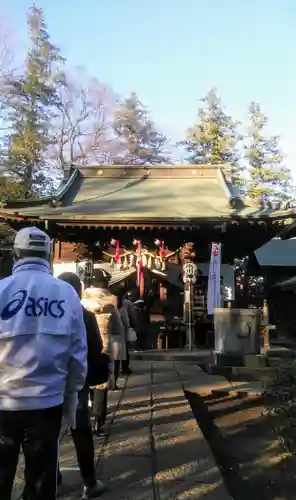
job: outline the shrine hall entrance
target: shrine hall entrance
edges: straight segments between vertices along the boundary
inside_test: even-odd
[[[182,278],[182,270],[181,266],[168,266],[166,273],[160,273],[148,269],[144,269],[144,285],[142,297],[137,286],[137,274],[135,272],[121,282],[133,301],[143,300],[141,307],[146,307],[147,313],[142,316],[147,323],[143,327],[143,332],[144,342],[140,342],[141,348],[148,349],[177,349],[184,348],[186,344],[186,325],[184,319],[184,284]],[[193,344],[197,347],[213,347],[213,335],[212,320],[207,314],[206,294],[207,286],[207,276],[200,276],[193,288],[193,310],[194,332]]]

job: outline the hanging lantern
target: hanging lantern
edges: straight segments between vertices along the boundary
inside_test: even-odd
[[[85,276],[86,280],[90,280],[92,278],[93,272],[93,262],[89,260],[88,260],[85,265]]]

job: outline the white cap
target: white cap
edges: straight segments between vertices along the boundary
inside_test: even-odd
[[[15,249],[24,250],[29,250],[43,252],[50,256],[51,248],[51,242],[49,236],[44,232],[36,227],[28,227],[22,229],[18,231],[15,237],[14,246]]]

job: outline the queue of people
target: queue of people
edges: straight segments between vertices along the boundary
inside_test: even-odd
[[[63,480],[59,467],[59,443],[62,435],[70,429],[74,443],[81,475],[84,484],[82,499],[86,500],[99,497],[105,490],[104,483],[96,478],[94,460],[94,447],[89,407],[89,397],[91,393],[96,421],[95,432],[100,433],[106,420],[108,391],[119,389],[117,384],[121,366],[123,373],[130,374],[128,347],[135,334],[135,327],[131,305],[120,287],[114,295],[109,291],[107,274],[100,270],[94,275],[85,292],[85,296],[81,301],[81,282],[74,273],[65,273],[56,278],[52,277],[50,265],[51,243],[47,234],[35,227],[21,229],[16,235],[14,245],[14,264],[12,275],[0,281],[0,500],[10,500],[20,452],[22,447],[25,463],[23,500],[56,500],[57,491]]]

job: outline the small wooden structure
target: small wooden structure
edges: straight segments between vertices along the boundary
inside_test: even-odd
[[[276,326],[277,335],[284,336],[295,335],[296,321],[295,295],[296,285],[296,237],[284,240],[280,238],[274,238],[258,249],[254,253],[250,260],[249,269],[249,273],[264,277],[264,293],[268,300],[269,308],[269,318],[271,323]]]

